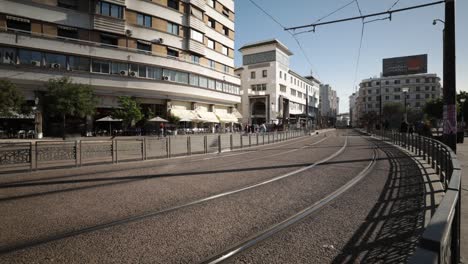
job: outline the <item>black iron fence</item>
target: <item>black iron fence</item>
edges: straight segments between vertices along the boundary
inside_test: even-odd
[[[395,145],[401,146],[427,161],[439,177],[445,193],[443,198],[425,229],[422,235],[420,243],[415,253],[409,261],[411,263],[460,263],[460,237],[461,205],[461,168],[455,153],[447,146],[438,140],[413,134],[401,133],[393,131],[378,131],[375,135]]]
[[[311,132],[304,130],[294,130],[290,131],[246,134],[233,133],[229,134],[217,134],[162,137],[145,137],[128,139],[98,140],[48,141],[42,141],[19,143],[0,143],[0,173],[8,173],[20,171],[47,169],[65,167],[76,167],[97,164],[107,163],[111,164],[115,163],[141,160],[160,159],[181,156],[187,156],[197,154],[218,153],[231,150],[274,143],[306,135]]]

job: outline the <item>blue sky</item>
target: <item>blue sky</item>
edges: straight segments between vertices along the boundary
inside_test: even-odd
[[[353,84],[357,86],[362,79],[380,75],[382,68],[382,58],[420,54],[428,53],[428,72],[436,73],[442,78],[442,24],[433,25],[432,21],[436,18],[444,19],[444,9],[443,4],[416,10],[393,14],[392,21],[380,21],[366,24],[356,84],[354,84],[356,65],[362,24],[360,20],[318,27],[315,32],[297,36],[312,63],[314,75],[318,76],[322,82],[331,84],[337,91],[340,98],[340,112],[348,112],[349,104],[348,96],[354,91]],[[236,66],[240,66],[242,62],[241,54],[237,51],[243,44],[266,39],[277,38],[291,49],[294,54],[291,58],[291,68],[302,75],[310,74],[311,68],[292,37],[279,26],[261,12],[248,0],[236,0],[236,55],[235,60]],[[350,0],[253,0],[276,18],[282,24],[287,27],[312,23],[319,18],[350,2]],[[468,10],[468,0],[457,0],[456,24],[457,36],[457,90],[463,90],[468,91],[468,16],[461,11]],[[385,11],[397,0],[358,0],[363,14]],[[360,15],[357,6],[353,4],[323,21]],[[436,0],[400,0],[394,9],[431,2]]]

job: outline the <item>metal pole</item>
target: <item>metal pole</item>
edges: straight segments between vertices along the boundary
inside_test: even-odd
[[[445,0],[445,22],[443,46],[443,87],[444,109],[444,126],[443,131],[446,144],[456,153],[456,134],[457,130],[456,115],[456,58],[455,15],[455,0]],[[459,257],[460,256],[453,256],[458,263]]]
[[[222,135],[218,134],[218,143],[217,141],[218,145],[218,153],[221,153],[222,148],[221,147],[221,136]]]

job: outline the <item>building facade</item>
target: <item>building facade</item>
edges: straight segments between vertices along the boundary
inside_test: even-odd
[[[406,104],[409,109],[422,110],[426,102],[431,99],[441,98],[442,94],[442,89],[440,83],[440,79],[436,74],[430,73],[423,73],[421,74],[403,75],[364,79],[360,84],[358,102],[357,100],[359,115],[361,116],[366,113],[373,112],[380,116],[381,111],[386,103],[400,103],[404,106],[405,100],[404,88],[408,88],[408,91],[406,95]]]
[[[357,127],[358,125],[357,121],[359,120],[358,116],[357,105],[358,93],[356,92],[349,96],[349,111],[350,125],[353,127]]]
[[[92,85],[100,101],[95,119],[109,114],[112,108],[118,107],[118,96],[136,97],[145,108],[151,108],[155,114],[167,118],[170,114],[204,127],[214,123],[234,123],[241,114],[235,109],[241,105],[240,80],[234,73],[234,0],[104,0],[0,0],[0,78],[12,81],[22,90],[27,100],[36,100],[45,89],[44,85],[49,79],[65,76],[71,77],[74,82]],[[88,123],[93,123],[93,119],[88,118]]]
[[[335,123],[337,115],[339,112],[339,99],[335,90],[328,84],[320,84],[320,102],[319,104],[320,114],[322,118],[322,122],[326,122],[329,124],[322,124],[325,125],[332,125]]]
[[[240,76],[242,84],[242,124],[259,124],[294,125],[298,126],[312,123],[317,111],[319,96],[319,81],[313,77],[306,78],[291,70],[289,57],[293,54],[286,46],[276,39],[247,44],[239,49],[243,57],[243,65],[235,71]]]

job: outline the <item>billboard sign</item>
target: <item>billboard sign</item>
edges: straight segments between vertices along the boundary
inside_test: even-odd
[[[420,55],[401,57],[389,58],[383,59],[383,76],[385,77],[390,76],[403,75],[423,73],[427,73],[427,54],[422,54],[424,55]]]

